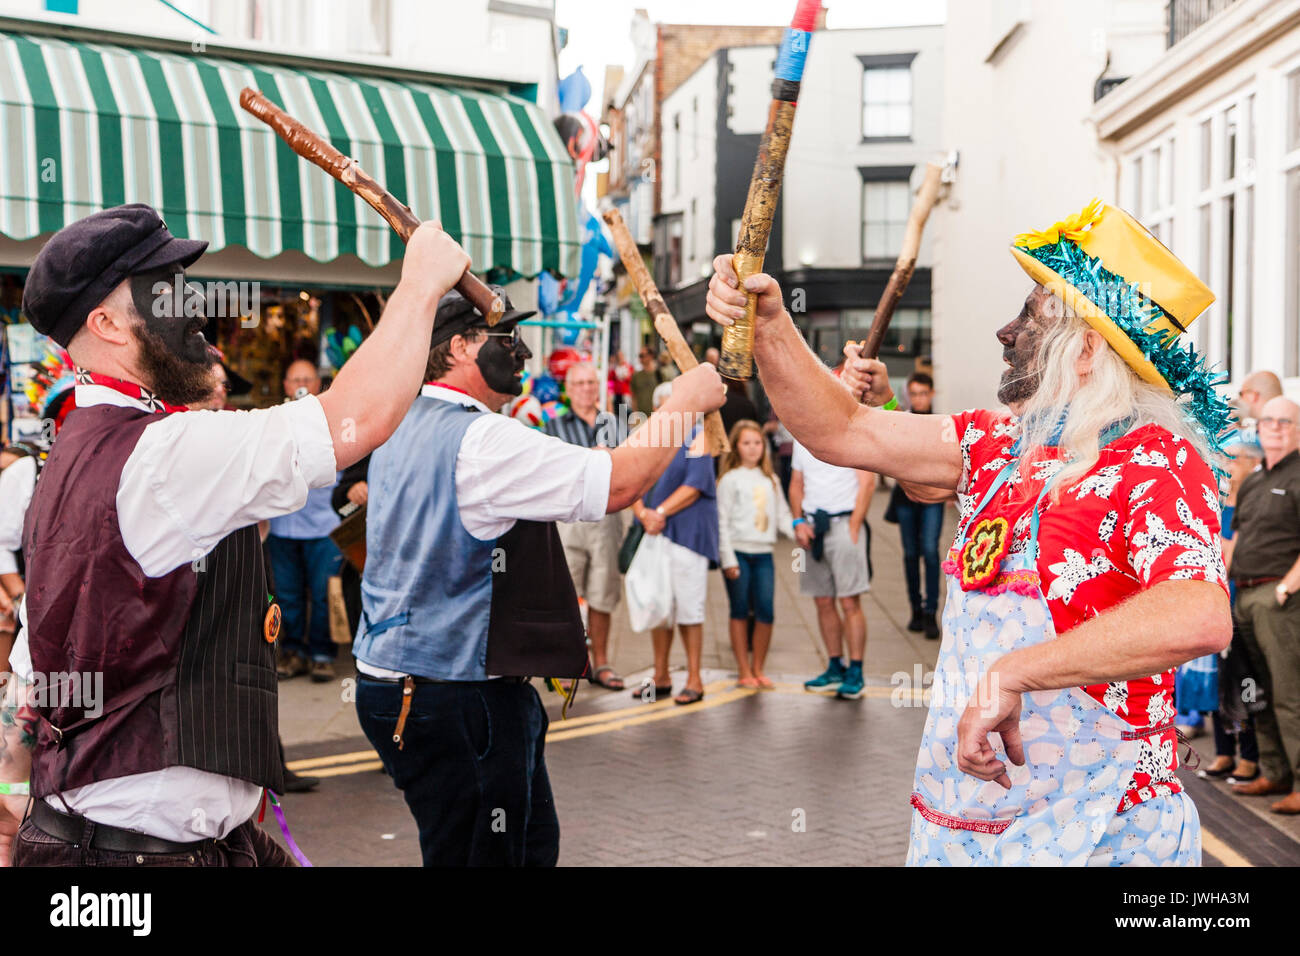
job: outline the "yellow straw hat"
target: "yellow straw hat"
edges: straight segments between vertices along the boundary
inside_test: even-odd
[[[1207,286],[1177,257],[1126,211],[1094,199],[1079,213],[1042,230],[1017,235],[1010,251],[1028,275],[1060,298],[1104,338],[1145,381],[1192,399],[1183,407],[1213,444],[1230,422],[1231,413],[1214,388],[1227,377],[1212,373],[1189,346],[1180,345],[1178,338],[1216,298]]]

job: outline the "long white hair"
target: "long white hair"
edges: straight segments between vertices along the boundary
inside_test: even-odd
[[[1085,350],[1089,325],[1055,295],[1045,305],[1064,317],[1043,336],[1037,357],[1040,376],[1038,388],[1025,403],[1021,414],[1022,440],[1021,471],[1028,478],[1030,464],[1063,422],[1058,442],[1062,458],[1068,462],[1054,484],[1051,494],[1056,501],[1064,489],[1084,476],[1099,460],[1101,432],[1114,422],[1130,419],[1133,427],[1153,423],[1188,441],[1207,464],[1214,464],[1218,456],[1203,435],[1189,423],[1177,399],[1167,391],[1144,381],[1108,344],[1094,350],[1090,372],[1080,376],[1076,363]]]

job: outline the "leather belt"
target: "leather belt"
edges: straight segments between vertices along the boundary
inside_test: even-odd
[[[30,818],[33,824],[46,834],[74,846],[80,846],[88,824],[93,828],[88,848],[114,852],[160,854],[192,853],[214,842],[210,839],[187,842],[174,842],[134,831],[88,821],[84,817],[59,811],[39,799],[34,802]]]
[[[1239,588],[1247,589],[1270,583],[1276,582],[1282,580],[1281,576],[1267,576],[1264,577],[1236,579],[1235,582]]]
[[[526,683],[530,681],[531,677],[502,677],[481,681],[457,681],[423,677],[410,675],[410,679],[417,685],[426,684],[453,684],[458,685],[508,683]],[[357,677],[361,680],[398,686],[404,686],[407,677],[392,678],[376,676],[358,670]]]

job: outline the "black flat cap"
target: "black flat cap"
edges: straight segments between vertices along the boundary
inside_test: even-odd
[[[489,329],[486,318],[466,299],[454,290],[441,297],[437,310],[431,340],[431,348],[449,340],[455,335],[479,328]],[[501,300],[506,312],[491,331],[510,332],[518,322],[536,315],[535,311],[515,311],[502,286],[491,286],[493,291]]]
[[[136,203],[110,208],[71,223],[53,235],[38,254],[25,283],[22,308],[32,326],[65,348],[93,310],[118,284],[135,274],[170,265],[189,266],[207,249],[207,241],[180,239],[172,235],[155,209],[145,204]]]

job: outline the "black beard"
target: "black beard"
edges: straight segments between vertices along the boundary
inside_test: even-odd
[[[192,362],[177,356],[164,339],[153,332],[142,322],[133,327],[133,333],[139,346],[140,371],[145,385],[158,397],[169,404],[186,405],[208,398],[213,390],[212,365],[210,361]]]

